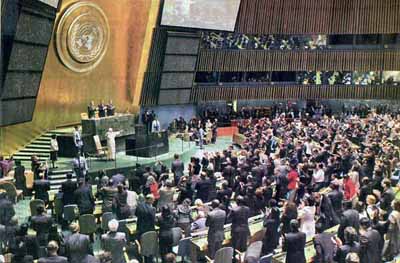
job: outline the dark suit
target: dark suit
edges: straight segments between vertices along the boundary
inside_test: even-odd
[[[115,263],[123,263],[127,262],[125,261],[123,249],[126,245],[126,238],[125,233],[117,232],[110,232],[101,236],[101,242],[103,250],[112,254],[112,262]]]
[[[6,199],[6,194],[0,194],[0,225],[9,225],[12,217],[15,215],[15,211],[13,205],[13,204],[10,200]]]
[[[48,237],[49,231],[50,228],[53,223],[53,219],[49,216],[44,214],[40,215],[34,216],[31,219],[31,225],[32,227],[36,232],[37,239],[39,243],[39,245],[44,246],[46,246],[48,241]]]
[[[49,196],[48,192],[50,189],[50,182],[47,180],[43,179],[41,180],[35,180],[33,185],[33,189],[35,192],[35,199],[39,199],[43,200],[46,204],[49,202]]]
[[[137,232],[139,237],[144,233],[155,230],[155,219],[156,209],[152,206],[146,203],[139,203],[136,209],[135,214],[137,217]]]
[[[68,259],[66,257],[58,256],[51,256],[47,257],[43,257],[38,260],[38,263],[68,263]]]
[[[395,195],[392,189],[393,188],[390,188],[388,189],[382,193],[382,195],[380,199],[380,207],[381,209],[386,211],[386,218],[392,210],[391,204],[395,197]]]
[[[63,196],[62,198],[64,207],[66,205],[74,204],[74,193],[77,188],[77,184],[71,180],[69,179],[66,180],[66,181],[62,183],[61,188],[62,193],[63,191]]]
[[[215,209],[208,213],[206,221],[206,226],[210,227],[209,228],[208,233],[208,251],[211,258],[214,258],[215,254],[216,251],[222,247],[222,245],[224,238],[224,226],[226,218],[226,212],[218,208]]]
[[[333,259],[335,250],[334,235],[329,233],[319,233],[321,234],[316,234],[313,241],[316,252],[316,257],[315,255],[314,262],[317,263],[329,263],[333,262]]]
[[[366,233],[360,235],[360,244],[361,248],[360,255],[360,263],[380,263],[382,262],[381,257],[381,252],[380,245],[381,239],[380,235],[378,231],[373,229],[369,229]]]
[[[248,237],[250,234],[248,219],[250,216],[250,209],[246,206],[239,206],[232,209],[229,216],[232,222],[231,230],[232,242],[232,247],[242,252],[246,251],[247,247],[247,241]]]
[[[178,184],[179,180],[184,174],[184,163],[179,159],[175,160],[174,160],[171,165],[171,170],[174,174],[175,185],[176,184]]]
[[[26,185],[25,168],[24,166],[20,165],[18,166],[16,166],[14,170],[15,186],[18,189],[23,190],[23,193],[26,194],[27,190]]]
[[[198,183],[197,181],[196,187],[195,187],[197,191],[196,196],[204,202],[208,202],[208,198],[211,187],[211,181],[208,179],[201,179]]]
[[[94,210],[95,202],[92,192],[91,187],[87,185],[83,185],[77,189],[74,193],[74,200],[78,207],[81,215],[86,214],[92,214]]]
[[[273,252],[277,247],[279,243],[279,240],[280,236],[278,231],[280,222],[280,212],[279,208],[275,207],[273,207],[268,215],[265,219],[263,224],[266,229],[266,231],[263,240],[263,244],[262,251],[263,255],[266,255]]]
[[[338,231],[338,236],[344,243],[344,229],[347,227],[354,227],[358,233],[359,227],[359,215],[358,211],[353,209],[349,209],[349,210],[344,211],[342,216],[341,218],[341,222]]]
[[[330,191],[327,195],[331,201],[331,202],[333,209],[336,214],[336,216],[340,217],[342,214],[342,209],[343,193],[337,190]]]
[[[294,233],[287,233],[284,238],[283,245],[283,251],[286,251],[286,263],[306,263],[305,252],[304,252],[306,241],[306,237],[305,233],[301,232],[298,232]]]
[[[67,238],[65,242],[66,254],[68,257],[70,263],[81,263],[81,259],[92,252],[91,249],[91,244],[89,238],[89,236],[78,233],[74,233],[68,237]]]
[[[17,246],[14,247],[16,248],[12,248],[12,252],[14,255],[13,262],[27,262],[23,260],[28,259],[29,256],[32,259],[36,259],[38,255],[39,247],[39,245],[35,236],[32,236],[29,235],[25,236],[17,236],[16,238],[16,242]]]

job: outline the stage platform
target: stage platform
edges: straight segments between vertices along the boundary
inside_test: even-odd
[[[158,161],[162,161],[169,168],[173,158],[174,154],[178,153],[186,164],[190,162],[190,157],[195,156],[202,157],[204,151],[222,151],[232,144],[232,136],[224,136],[218,137],[216,144],[204,145],[204,149],[200,150],[199,146],[195,146],[195,142],[186,142],[176,138],[174,135],[169,137],[169,152],[164,154],[159,155],[152,157],[141,157],[126,155],[125,152],[117,152],[115,161],[107,161],[103,159],[92,158],[88,158],[87,161],[89,168],[89,175],[95,175],[100,171],[105,170],[109,175],[118,172],[125,172],[135,167],[136,163],[140,163],[142,165],[151,165]],[[72,169],[72,158],[60,158],[57,162],[58,168],[53,171]]]

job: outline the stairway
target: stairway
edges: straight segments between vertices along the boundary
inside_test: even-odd
[[[30,167],[31,163],[31,156],[35,155],[39,157],[40,161],[44,162],[50,158],[50,144],[51,136],[55,134],[57,136],[69,133],[70,132],[63,130],[54,130],[48,131],[42,134],[42,135],[35,139],[23,149],[13,155],[15,160],[20,160],[25,167]],[[71,169],[62,168],[64,169],[50,169],[48,174],[48,178],[50,182],[51,186],[50,185],[51,191],[56,191],[57,193],[63,182],[66,181],[66,173],[72,173]],[[73,180],[76,181],[75,175],[73,173]]]
[[[14,160],[19,160],[29,167],[30,166],[31,158],[32,155],[37,155],[41,161],[44,161],[49,159],[50,155],[50,143],[51,137],[53,134],[58,135],[66,134],[68,132],[56,130],[54,130],[46,132],[39,137],[35,139],[29,144],[24,148],[13,155],[14,156]]]

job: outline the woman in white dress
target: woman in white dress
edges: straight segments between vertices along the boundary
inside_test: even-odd
[[[315,216],[316,210],[314,198],[310,196],[305,200],[304,201],[302,205],[302,208],[299,209],[298,214],[298,218],[299,218],[301,222],[300,231],[305,233],[307,238],[312,238],[315,234]]]

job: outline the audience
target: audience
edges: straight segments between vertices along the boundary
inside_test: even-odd
[[[143,233],[157,230],[160,254],[163,262],[176,262],[172,247],[174,242],[173,227],[180,227],[185,237],[199,238],[206,235],[208,254],[212,259],[223,243],[228,230],[231,234],[231,245],[236,251],[245,252],[249,244],[251,223],[258,222],[266,228],[261,237],[262,242],[261,255],[279,253],[280,249],[286,252],[286,262],[306,262],[305,243],[312,240],[315,251],[314,262],[380,262],[397,258],[400,251],[400,202],[396,197],[399,185],[398,174],[400,159],[399,149],[400,117],[383,106],[376,110],[362,106],[345,109],[340,115],[328,114],[329,108],[321,104],[307,105],[303,110],[296,104],[284,105],[275,104],[270,110],[248,107],[240,108],[237,114],[239,130],[243,138],[242,142],[218,152],[208,152],[192,158],[188,166],[175,154],[171,167],[171,176],[163,163],[157,163],[154,167],[137,165],[126,178],[123,174],[114,175],[110,179],[102,173],[96,181],[97,189],[91,185],[89,176],[78,179],[78,184],[68,175],[60,190],[62,205],[76,204],[80,215],[96,213],[101,210],[100,216],[109,211],[115,219],[109,220],[108,231],[101,236],[101,250],[93,255],[93,240],[80,232],[78,223],[73,222],[68,230],[61,231],[50,213],[54,203],[49,194],[49,184],[45,174],[39,171],[34,186],[34,197],[42,199],[47,207],[39,205],[35,216],[29,218],[30,227],[36,232],[36,236],[28,234],[29,225],[24,222],[18,225],[13,202],[5,191],[0,190],[0,254],[13,253],[15,262],[30,262],[38,258],[40,262],[126,262],[125,253],[135,246],[134,239],[140,240]],[[219,119],[224,114],[228,119],[236,115],[210,108],[204,110],[202,114],[186,123],[182,118],[178,121],[194,129],[211,129],[213,118]],[[136,221],[136,228],[134,235],[124,230],[125,219]],[[61,217],[56,217],[57,221],[62,227],[66,225]],[[129,253],[132,259],[141,257],[140,253]],[[15,169],[20,173],[21,166],[18,162]],[[144,262],[152,262],[152,257],[146,257]],[[20,185],[24,178],[19,178],[15,184]],[[49,256],[44,257],[45,246]]]

